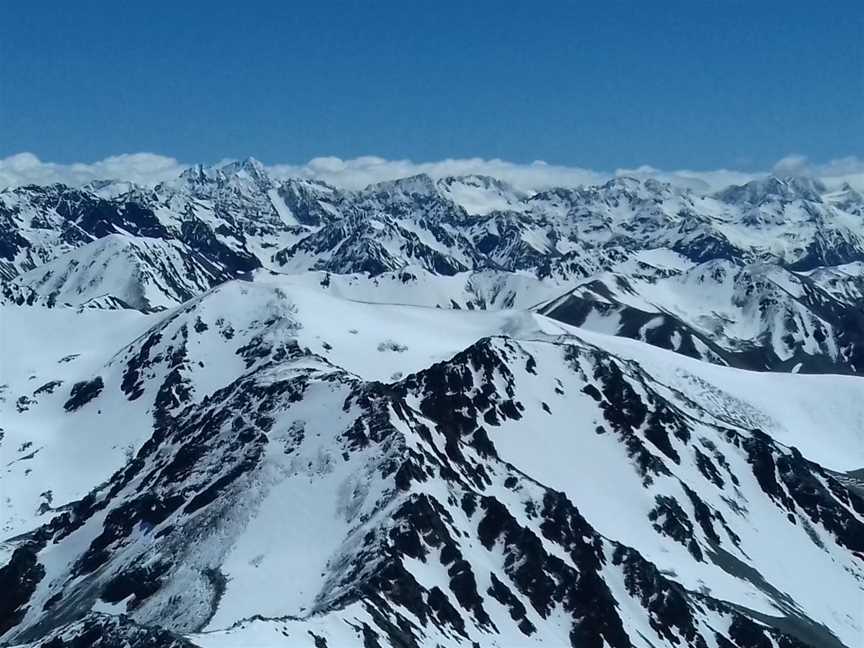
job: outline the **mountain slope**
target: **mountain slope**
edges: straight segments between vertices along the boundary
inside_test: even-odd
[[[255,283],[231,282],[168,314],[129,322],[149,329],[79,376],[96,389],[60,387],[23,415],[94,416],[149,418],[149,427],[116,472],[79,501],[55,508],[44,525],[8,545],[21,600],[4,640],[29,641],[68,623],[103,623],[87,611],[126,612],[138,623],[159,625],[203,646],[246,642],[266,631],[272,645],[315,645],[315,640],[376,641],[383,645],[510,645],[600,642],[615,646],[657,646],[676,638],[685,645],[758,645],[761,636],[787,634],[786,645],[854,645],[864,543],[864,503],[824,468],[773,438],[799,439],[791,419],[726,391],[741,372],[708,366],[631,342],[591,336],[527,312],[484,313],[368,304],[340,300],[276,276]],[[864,460],[853,413],[847,425],[838,419],[837,439],[848,438],[846,461]],[[790,573],[765,537],[779,537],[803,567]],[[41,479],[53,464],[37,462],[16,480]],[[819,377],[788,376],[804,394]],[[825,377],[844,389],[860,392],[858,380]],[[823,455],[826,466],[842,470],[835,456]],[[747,374],[768,384],[770,374]],[[702,389],[679,390],[688,380]],[[557,448],[560,464],[544,448]]]
[[[565,294],[540,305],[538,311],[568,323],[641,340],[713,362],[751,369],[815,372],[832,371],[858,373],[863,366],[861,354],[864,328],[854,290],[855,283],[850,275],[834,276],[828,268],[814,271],[815,282],[808,274],[790,272],[774,265],[754,264],[742,267],[730,261],[717,259],[663,276],[643,276],[618,272],[592,277]]]
[[[78,248],[22,274],[15,278],[14,284],[30,289],[38,295],[52,302],[78,306],[106,299],[143,311],[157,310],[177,305],[230,278],[219,267],[178,241],[111,234]]]

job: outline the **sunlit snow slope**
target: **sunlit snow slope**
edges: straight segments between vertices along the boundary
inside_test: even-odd
[[[610,645],[657,646],[678,637],[694,646],[753,636],[808,645],[855,645],[862,629],[857,614],[861,593],[864,504],[835,474],[864,464],[864,384],[857,378],[756,373],[710,365],[637,342],[583,332],[528,311],[465,311],[359,302],[338,298],[289,277],[262,275],[255,282],[231,281],[165,314],[4,307],[4,351],[20,349],[4,394],[5,493],[6,581],[13,580],[22,600],[4,627],[9,642],[92,630],[127,632],[90,613],[129,615],[135,622],[179,633],[196,645],[294,645],[320,641],[404,645],[406,635],[419,645],[576,645],[601,639]],[[60,342],[57,329],[93,331],[98,317],[100,336]],[[33,344],[34,332],[51,343]]]

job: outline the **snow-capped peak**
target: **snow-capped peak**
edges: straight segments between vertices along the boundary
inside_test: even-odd
[[[801,200],[818,203],[823,201],[821,196],[826,190],[825,186],[819,181],[813,178],[796,176],[784,177],[770,177],[754,180],[743,185],[730,187],[715,194],[718,199],[728,203],[737,204],[761,205],[771,201],[789,202],[796,200]]]

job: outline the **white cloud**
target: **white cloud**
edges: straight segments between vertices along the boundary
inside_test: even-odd
[[[808,164],[807,157],[799,154],[789,154],[778,161],[773,167],[772,172],[781,176],[795,176],[810,175],[811,170]]]
[[[124,154],[109,157],[94,163],[83,163],[61,164],[42,161],[32,153],[20,153],[0,160],[0,188],[17,185],[62,183],[77,186],[96,179],[122,179],[149,186],[175,177],[186,167],[173,158],[149,153]]]
[[[669,172],[649,166],[644,165],[634,169],[619,169],[615,171],[615,175],[633,177],[643,180],[651,178],[670,183],[681,188],[689,188],[696,192],[713,192],[734,184],[744,184],[757,178],[764,177],[767,173],[750,173],[725,169],[703,171],[681,170]]]
[[[854,156],[830,161],[824,164],[813,164],[804,156],[795,154],[784,157],[769,171],[750,173],[726,169],[698,171],[688,170],[667,171],[648,166],[604,172],[584,168],[550,164],[540,161],[524,164],[495,159],[471,158],[418,163],[410,160],[390,160],[374,156],[366,156],[345,160],[335,157],[319,157],[301,165],[278,164],[267,167],[270,173],[279,178],[298,176],[318,179],[343,188],[358,189],[373,183],[424,173],[436,178],[452,175],[481,174],[499,178],[522,190],[531,191],[556,186],[572,186],[602,183],[615,176],[633,176],[641,179],[654,178],[699,192],[715,191],[731,184],[741,184],[772,173],[783,175],[805,175],[818,177],[832,187],[848,182],[857,188],[864,189],[864,160]],[[92,163],[61,164],[42,161],[31,153],[21,153],[0,160],[0,188],[26,184],[47,184],[57,182],[77,186],[95,179],[122,179],[149,186],[174,178],[188,166],[173,158],[150,153],[139,153],[114,156]]]
[[[611,176],[584,168],[553,165],[538,161],[527,164],[519,164],[496,159],[487,160],[482,158],[454,159],[418,163],[408,160],[389,160],[372,155],[348,160],[332,157],[314,158],[304,165],[298,166],[277,165],[271,169],[279,177],[299,176],[316,178],[337,186],[352,189],[359,189],[374,183],[424,173],[434,178],[456,175],[478,174],[496,177],[524,190],[533,190],[555,186],[572,186],[602,182]]]
[[[855,156],[849,156],[833,160],[823,164],[812,164],[806,156],[798,154],[791,154],[778,161],[771,172],[780,175],[800,175],[819,178],[830,188],[836,188],[846,183],[860,190],[864,190],[864,160]]]

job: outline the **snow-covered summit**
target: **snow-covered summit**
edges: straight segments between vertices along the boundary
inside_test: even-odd
[[[813,178],[793,176],[787,177],[770,177],[754,180],[743,185],[730,187],[719,192],[715,195],[722,201],[736,204],[745,203],[753,205],[760,205],[772,201],[790,202],[796,200],[801,200],[813,202],[822,202],[822,195],[827,191],[825,185]]]

